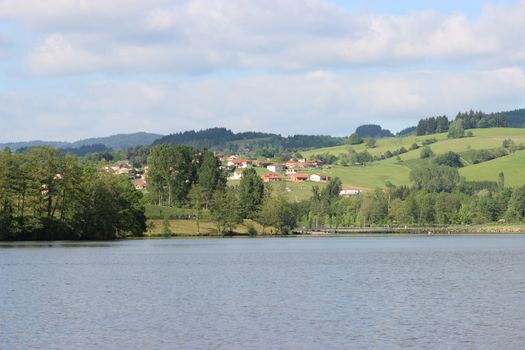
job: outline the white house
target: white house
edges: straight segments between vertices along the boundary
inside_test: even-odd
[[[236,171],[228,178],[231,180],[238,180],[242,179],[243,175],[243,172],[241,171]]]
[[[282,171],[284,170],[284,166],[279,164],[271,164],[273,165],[268,165],[267,168],[269,171],[274,172]]]
[[[285,174],[289,176],[295,174],[296,172],[296,170],[294,169],[286,169]]]
[[[345,187],[341,189],[339,195],[342,196],[350,196],[359,195],[363,190],[362,188],[356,187]]]
[[[315,182],[319,182],[328,181],[329,179],[329,177],[324,175],[318,174],[314,174],[310,175],[310,181]]]

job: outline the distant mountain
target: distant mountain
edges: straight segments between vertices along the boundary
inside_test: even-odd
[[[1,150],[7,147],[14,151],[25,148],[36,147],[46,146],[56,148],[64,148],[68,147],[72,144],[68,142],[43,141],[39,140],[32,141],[27,141],[7,143],[0,143],[0,150]]]
[[[7,147],[14,151],[25,148],[41,146],[47,146],[59,149],[69,149],[80,148],[83,146],[102,145],[109,149],[117,150],[121,150],[136,146],[147,145],[151,145],[156,140],[164,136],[162,135],[143,132],[136,132],[138,133],[126,134],[119,134],[106,137],[94,138],[89,138],[73,142],[37,141],[18,142],[8,143],[0,143],[0,149]]]
[[[142,132],[136,132],[138,133],[126,134],[118,134],[106,137],[92,138],[85,139],[74,142],[69,147],[78,147],[90,145],[96,145],[100,144],[105,146],[114,150],[121,150],[126,149],[132,147],[144,145],[151,145],[155,141],[164,135]]]

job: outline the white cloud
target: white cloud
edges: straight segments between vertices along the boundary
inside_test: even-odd
[[[323,68],[369,66],[410,66],[416,63],[440,63],[450,64],[467,62],[480,66],[496,68],[512,63],[521,65],[525,57],[525,38],[522,34],[525,30],[525,0],[511,5],[486,6],[478,19],[472,20],[460,13],[442,15],[435,12],[415,12],[400,16],[366,14],[355,15],[322,0],[259,1],[239,0],[191,0],[176,2],[164,0],[119,0],[115,1],[93,0],[15,0],[0,0],[0,16],[15,18],[29,25],[32,30],[45,36],[39,47],[31,51],[29,61],[34,71],[42,73],[135,72],[195,73],[239,68],[273,70],[312,70]],[[48,51],[49,42],[58,35],[67,43],[67,47],[55,48],[54,55]],[[80,56],[78,62],[68,60],[71,54]]]
[[[162,81],[120,81],[108,80],[88,83],[78,86],[67,95],[59,96],[14,92],[0,94],[0,115],[6,115],[12,120],[0,130],[0,142],[17,139],[43,138],[61,140],[71,140],[99,135],[143,130],[164,133],[217,126],[223,126],[238,130],[258,130],[289,134],[301,133],[314,134],[321,133],[345,135],[351,133],[360,124],[374,122],[396,131],[415,124],[420,117],[447,114],[452,117],[459,111],[475,108],[489,112],[512,109],[525,103],[525,73],[520,68],[505,69],[471,73],[420,72],[336,75],[330,72],[320,71],[297,75],[248,77],[236,80],[217,80],[207,79],[172,82]]]

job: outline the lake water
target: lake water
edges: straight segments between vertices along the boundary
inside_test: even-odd
[[[0,349],[325,349],[330,348],[503,349],[523,349],[525,345],[525,234],[464,236],[400,237],[315,237],[264,239],[209,239],[124,241],[104,243],[0,243]]]

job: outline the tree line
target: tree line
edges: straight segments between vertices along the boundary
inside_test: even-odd
[[[248,219],[259,223],[263,228],[263,233],[291,233],[299,226],[312,230],[323,228],[404,225],[421,225],[481,224],[502,221],[512,223],[522,222],[525,214],[525,187],[512,189],[505,186],[504,173],[500,174],[497,181],[467,181],[459,175],[457,168],[462,164],[455,153],[446,154],[425,165],[415,168],[410,172],[410,186],[397,186],[387,183],[386,188],[364,192],[357,196],[343,197],[339,195],[342,185],[338,178],[331,179],[323,188],[314,185],[310,199],[298,202],[291,202],[277,185],[265,184],[254,168],[245,169],[239,186],[226,186],[217,158],[210,151],[198,152],[184,146],[163,145],[152,149],[152,157],[158,152],[160,160],[170,159],[164,152],[174,152],[172,160],[161,166],[166,173],[158,178],[163,185],[156,184],[158,191],[153,198],[167,204],[192,208],[198,224],[204,210],[214,220],[218,233],[234,232],[237,225]],[[156,173],[158,165],[152,158],[149,171]],[[178,151],[187,154],[179,159],[180,163],[174,162]],[[183,162],[188,169],[181,169]],[[169,186],[168,180],[175,181]]]
[[[318,196],[316,188],[309,202],[301,206],[304,210],[299,214],[298,223],[310,229],[323,228],[409,225],[414,226],[465,224],[480,224],[497,222],[518,223],[524,221],[525,209],[525,186],[513,189],[504,186],[504,173],[499,174],[497,181],[470,182],[460,177],[456,168],[433,164],[413,169],[410,174],[411,186],[394,186],[388,183],[386,188],[365,192],[358,196],[342,198],[335,195]],[[337,178],[327,186],[333,188],[337,186]],[[337,193],[335,190],[327,193]]]
[[[66,239],[113,239],[131,236],[141,236],[147,227],[141,193],[135,190],[126,178],[102,172],[93,165],[82,165],[74,156],[60,154],[57,150],[46,147],[29,148],[26,153],[14,154],[7,148],[0,153],[0,240],[43,240]]]
[[[478,128],[507,127],[507,121],[505,115],[497,113],[488,114],[481,111],[471,111],[458,113],[453,121],[449,121],[447,116],[439,116],[420,119],[415,129],[416,133],[418,136],[438,133],[449,132],[449,136],[454,138],[463,137],[464,135],[460,129],[464,130]],[[452,128],[452,133],[448,131]]]

